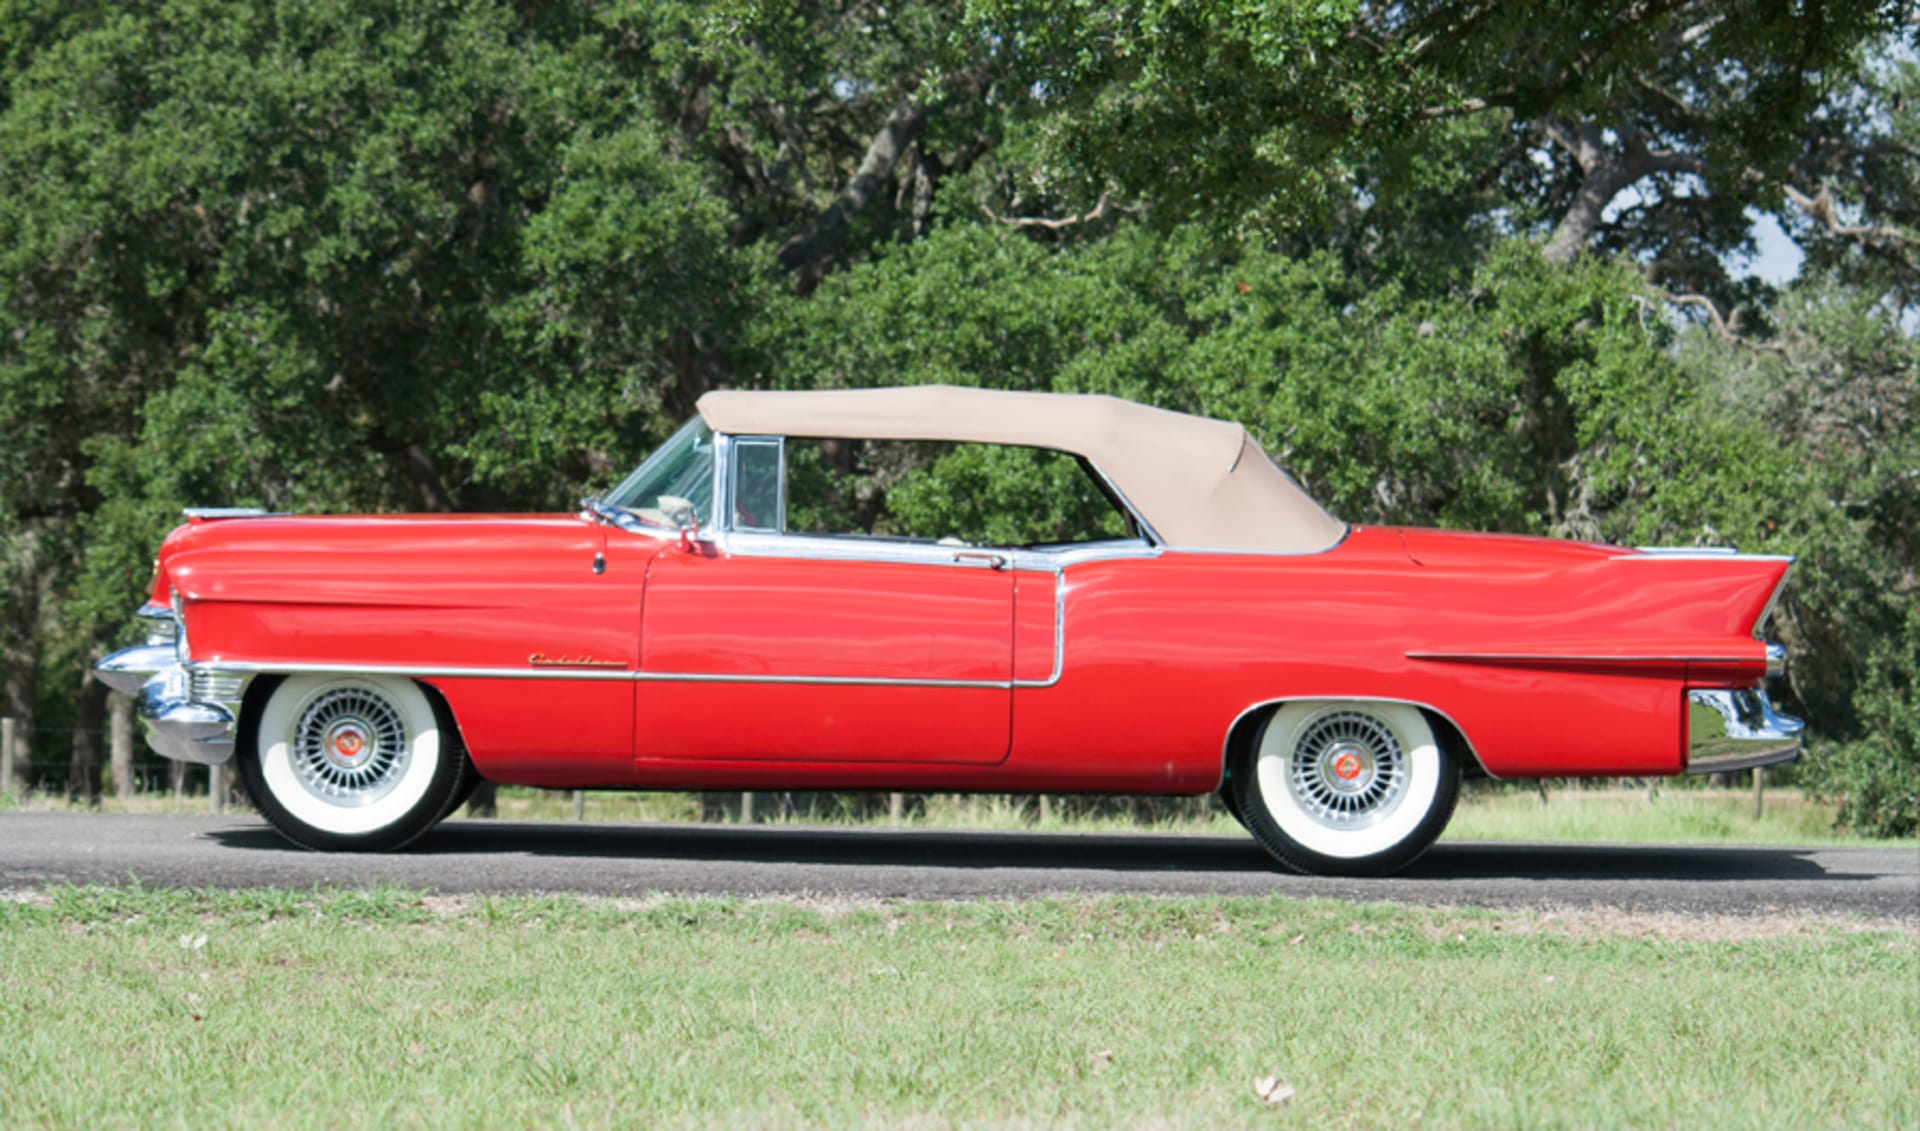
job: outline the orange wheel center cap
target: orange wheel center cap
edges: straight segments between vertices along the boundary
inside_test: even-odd
[[[369,736],[364,726],[356,721],[344,721],[330,728],[322,739],[322,748],[328,761],[343,769],[357,770],[370,758],[373,752]]]
[[[1356,754],[1350,751],[1341,754],[1335,761],[1333,767],[1336,774],[1343,780],[1350,780],[1358,776],[1364,769],[1362,759]]]

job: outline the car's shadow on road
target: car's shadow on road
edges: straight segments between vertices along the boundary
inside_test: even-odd
[[[1269,857],[1249,839],[1148,834],[1083,834],[737,826],[580,824],[455,820],[440,825],[407,850],[410,855],[442,857],[518,855],[612,860],[659,860],[923,868],[1081,870],[1116,872],[1268,873],[1276,870]],[[1716,881],[1872,879],[1871,873],[1829,872],[1806,849],[1782,848],[1463,842],[1442,842],[1398,876],[1421,881],[1530,880],[1635,880]],[[256,850],[293,849],[268,828],[250,827],[219,830],[211,836],[228,847]]]

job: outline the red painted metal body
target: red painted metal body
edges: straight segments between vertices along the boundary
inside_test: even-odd
[[[265,671],[352,667],[410,674],[441,693],[480,772],[493,780],[555,787],[952,789],[1201,793],[1220,786],[1230,731],[1264,705],[1292,698],[1374,698],[1413,702],[1452,722],[1488,773],[1515,777],[1678,773],[1685,767],[1687,689],[1752,686],[1765,675],[1765,649],[1752,632],[1789,566],[1783,559],[1666,556],[1544,539],[1357,527],[1334,549],[1297,556],[1169,550],[1057,555],[1022,551],[1001,564],[731,553],[564,516],[195,520],[165,542],[153,598],[180,593],[193,662]]]

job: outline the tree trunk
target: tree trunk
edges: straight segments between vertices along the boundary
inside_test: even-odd
[[[0,626],[0,716],[13,718],[16,724],[13,757],[14,787],[22,792],[33,784],[32,749],[38,691],[39,646],[41,611],[39,565],[36,540],[32,532],[20,535],[21,544],[12,577],[7,578],[6,602],[0,609],[5,618]]]
[[[925,126],[933,107],[915,100],[909,95],[906,101],[894,108],[877,130],[856,171],[831,204],[814,218],[802,232],[787,241],[778,251],[778,259],[785,268],[799,275],[804,285],[816,281],[824,273],[837,252],[853,218],[865,210],[891,175],[898,161]]]
[[[133,763],[133,699],[124,694],[113,694],[109,699],[111,776],[116,798],[125,801],[131,798],[135,790]]]
[[[85,668],[78,696],[75,727],[72,737],[68,795],[70,801],[82,801],[90,807],[98,807],[101,799],[103,750],[103,725],[105,721],[108,689],[96,679],[90,667]]]

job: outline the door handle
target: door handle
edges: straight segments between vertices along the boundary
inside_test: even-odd
[[[975,566],[996,570],[1005,569],[1009,559],[1003,554],[983,552],[962,552],[953,555],[953,561],[957,564]]]

